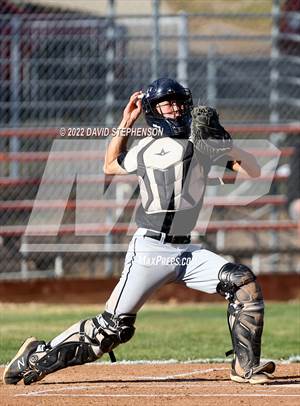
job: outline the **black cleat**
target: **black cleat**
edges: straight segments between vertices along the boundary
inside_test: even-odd
[[[45,341],[40,341],[33,337],[30,337],[24,342],[19,350],[15,356],[6,367],[3,374],[3,380],[5,384],[16,384],[23,378],[25,374],[31,370],[29,364],[29,358],[31,354],[35,352],[39,345],[45,344]]]

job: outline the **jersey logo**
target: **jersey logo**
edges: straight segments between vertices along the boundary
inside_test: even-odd
[[[159,153],[155,153],[155,155],[163,156],[169,153],[171,151],[164,151],[163,147],[162,149]]]

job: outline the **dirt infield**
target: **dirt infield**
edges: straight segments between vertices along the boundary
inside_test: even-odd
[[[1,406],[8,406],[20,405],[24,406],[73,405],[77,404],[86,405],[120,405],[125,406],[152,405],[211,405],[218,406],[223,404],[250,406],[279,405],[283,406],[300,405],[300,364],[278,365],[272,383],[265,385],[258,385],[240,384],[232,382],[229,378],[229,364],[203,364],[193,363],[189,364],[179,363],[157,364],[122,364],[87,365],[70,368],[48,376],[41,382],[28,386],[21,384],[14,386],[6,386],[1,383],[0,392]]]

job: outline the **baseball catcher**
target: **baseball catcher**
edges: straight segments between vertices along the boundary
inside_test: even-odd
[[[233,358],[230,376],[233,381],[257,384],[268,382],[275,369],[275,364],[271,362],[260,365],[261,341],[264,317],[264,300],[259,284],[252,270],[243,264],[231,263],[219,255],[191,242],[190,235],[197,221],[202,205],[209,172],[213,165],[226,166],[229,170],[243,172],[252,177],[260,176],[260,169],[254,157],[249,153],[234,146],[230,134],[221,126],[216,109],[204,106],[193,107],[191,91],[172,79],[162,78],[151,83],[143,95],[141,91],[134,92],[124,110],[119,129],[131,129],[143,111],[148,127],[162,130],[163,135],[145,137],[128,149],[127,144],[129,135],[112,137],[107,148],[103,170],[108,175],[136,174],[140,189],[141,203],[136,212],[137,229],[129,245],[120,279],[107,302],[104,311],[93,318],[79,321],[49,342],[45,342],[32,337],[26,340],[4,371],[4,383],[15,384],[22,380],[26,385],[40,380],[47,375],[61,369],[94,361],[108,352],[114,360],[113,349],[119,345],[127,342],[134,336],[136,315],[152,293],[167,283],[178,283],[197,290],[213,294],[218,293],[228,300],[228,324],[231,337]],[[161,260],[156,264],[158,256]]]

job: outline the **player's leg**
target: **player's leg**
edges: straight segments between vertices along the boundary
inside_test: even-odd
[[[217,287],[217,292],[222,295],[229,301],[227,315],[229,328],[231,336],[233,348],[229,353],[233,353],[234,357],[232,363],[231,379],[239,383],[248,382],[254,384],[267,382],[275,370],[275,365],[272,361],[260,366],[261,344],[261,340],[264,322],[264,304],[262,292],[254,274],[251,269],[242,264],[228,263],[219,270],[219,283]]]
[[[160,265],[158,273],[153,265],[153,257],[173,256],[173,254],[157,241],[139,236],[133,238],[126,256],[124,269],[122,275],[109,300],[103,313],[93,318],[80,321],[47,343],[32,339],[27,340],[23,345],[16,356],[6,368],[4,374],[4,381],[8,384],[15,384],[23,378],[26,385],[39,380],[48,374],[67,367],[94,361],[105,353],[112,351],[115,347],[130,340],[133,336],[135,331],[134,325],[137,312],[154,290],[165,283],[175,279],[176,273],[173,267]]]
[[[240,264],[229,263],[222,257],[204,249],[196,249],[192,245],[189,254],[192,258],[178,278],[189,287],[209,293],[219,293],[229,301],[228,306],[228,323],[232,341],[234,358],[232,364],[231,379],[239,382],[262,383],[268,381],[269,376],[275,369],[275,364],[271,362],[264,365],[260,366],[261,338],[263,329],[264,311],[264,303],[262,293],[259,285],[254,274],[247,266]]]
[[[111,345],[111,341],[116,338],[112,335],[108,340],[108,333],[103,329],[97,329],[92,319],[87,319],[76,323],[48,343],[36,339],[32,337],[26,340],[16,355],[4,370],[3,379],[5,384],[15,384],[24,378],[24,384],[30,384],[39,380],[48,374],[67,367],[94,361],[105,352],[107,340]]]

